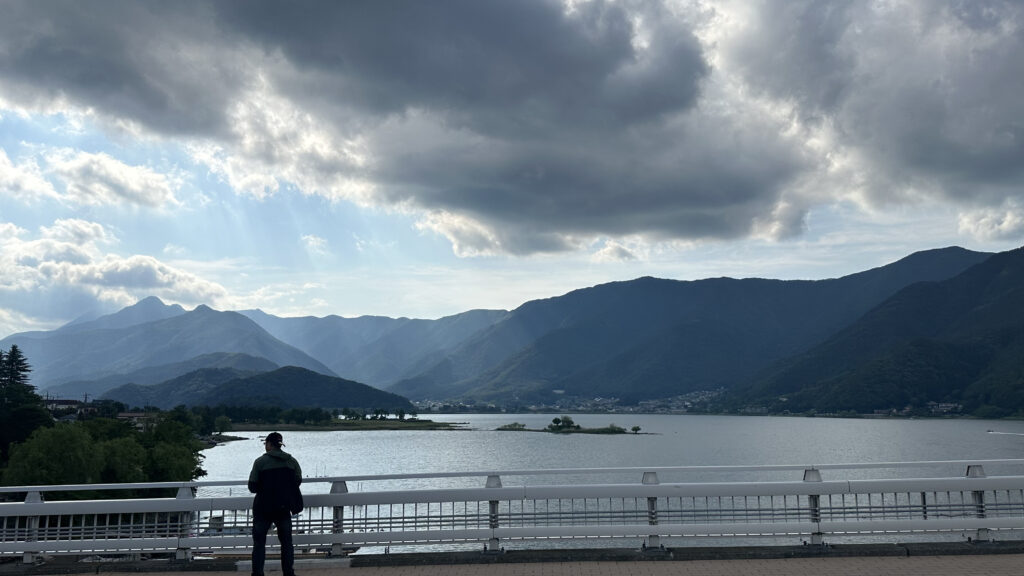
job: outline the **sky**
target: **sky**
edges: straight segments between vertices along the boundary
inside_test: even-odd
[[[279,316],[374,315],[437,318],[477,308],[504,309],[601,283],[650,276],[688,280],[720,276],[813,279],[836,277],[887,264],[916,251],[955,245],[991,253],[1024,245],[1024,4],[984,0],[858,1],[653,0],[235,1],[0,0],[0,299],[0,335],[56,327],[84,315],[113,311],[150,295],[190,308],[203,303],[220,310],[260,309]]]

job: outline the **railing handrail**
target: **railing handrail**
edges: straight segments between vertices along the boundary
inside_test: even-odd
[[[594,538],[643,538],[644,544],[658,548],[661,537],[805,537],[820,545],[825,536],[970,532],[975,539],[988,539],[989,531],[1024,531],[1024,475],[987,474],[982,465],[1024,464],[1023,459],[850,464],[601,468],[432,473],[312,478],[306,482],[332,482],[330,493],[307,493],[302,514],[296,520],[296,543],[310,549],[339,551],[351,546],[432,545],[440,543],[483,543],[488,551],[498,551],[504,542]],[[241,484],[234,481],[7,487],[7,492],[26,492],[25,501],[0,503],[0,555],[21,554],[28,563],[44,553],[73,554],[94,553],[137,554],[144,549],[187,557],[195,551],[240,551],[251,547],[252,495],[222,495],[197,488]],[[96,490],[100,487],[111,490],[177,487],[176,497],[46,501],[42,494],[52,491]],[[964,466],[962,476],[926,470],[923,478],[841,478],[842,474],[822,475],[821,470],[936,467]],[[706,475],[683,481],[664,473],[723,471],[781,471],[803,470],[802,479],[710,481]],[[431,479],[460,477],[487,478],[476,483],[431,481],[384,485],[382,490],[347,491],[351,480]],[[560,482],[502,483],[502,476],[571,475]],[[611,483],[613,472],[634,474],[625,482]],[[591,482],[578,476],[596,474]]]
[[[981,459],[977,460],[956,460],[850,463],[755,465],[720,465],[580,468],[474,471],[332,476],[303,478],[303,484],[444,478],[485,478],[491,476],[507,477],[557,475],[615,474],[698,472],[760,472],[801,471],[809,469],[824,470],[919,468],[937,466],[982,466],[1006,464],[1013,465],[1024,465],[1024,459]],[[128,483],[49,485],[0,486],[0,493],[48,492],[57,491],[86,491],[195,488],[246,485],[247,480],[192,481]]]
[[[658,497],[727,497],[734,496],[835,495],[865,493],[890,493],[916,491],[969,491],[1002,490],[1024,486],[1024,476],[989,476],[975,478],[961,477],[843,480],[812,482],[803,481],[694,483],[557,485],[426,489],[412,489],[332,494],[309,494],[304,497],[308,506],[333,506],[427,502],[447,502],[471,500],[529,500],[567,498]],[[0,502],[0,517],[50,514],[59,509],[81,513],[124,512],[184,512],[217,509],[245,509],[251,504],[252,495],[240,496],[210,496],[191,498],[151,498],[41,502]]]

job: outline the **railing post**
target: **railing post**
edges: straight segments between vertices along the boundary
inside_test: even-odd
[[[38,540],[39,516],[27,517],[26,526],[26,534],[25,538],[26,544]],[[36,491],[27,492],[24,503],[42,503],[44,500],[40,492]],[[39,552],[26,550],[23,555],[23,564],[34,564],[37,558],[41,557]]]
[[[492,530],[499,528],[499,500],[489,500],[489,528]],[[494,536],[492,531],[492,536],[488,541],[485,552],[494,553],[500,552],[500,546],[499,539]],[[489,475],[486,480],[485,488],[502,488],[502,483],[499,475]]]
[[[972,491],[972,498],[975,509],[976,518],[986,518],[986,513],[985,506],[984,491]],[[986,476],[982,465],[969,465],[966,473],[966,477],[971,478],[985,478]],[[985,528],[979,528],[976,533],[975,540],[982,541],[987,541],[989,538],[989,529]]]
[[[192,549],[181,546],[180,539],[187,538],[192,527],[193,514],[190,510],[189,512],[180,512],[179,523],[179,546],[175,552],[175,559],[189,561],[192,559]],[[176,499],[193,499],[196,495],[196,488],[192,486],[180,486],[176,495]]]
[[[648,524],[651,526],[658,526],[658,520],[657,497],[647,497],[647,508]],[[642,485],[657,485],[660,483],[656,472],[644,472],[642,478]],[[649,534],[646,543],[647,548],[656,550],[661,548],[660,535],[656,534]]]
[[[820,495],[814,494],[808,496],[810,521],[816,525],[816,531],[811,534],[811,544],[818,545],[823,544],[823,535],[820,529],[821,514],[820,505]],[[815,468],[804,469],[803,482],[822,482],[821,472]]]
[[[332,533],[336,534],[340,534],[344,532],[344,506],[333,506],[333,522]],[[347,481],[333,481],[330,490],[330,494],[344,494],[348,493],[347,485]],[[344,554],[344,545],[341,543],[332,543],[331,551],[331,555],[340,555]]]

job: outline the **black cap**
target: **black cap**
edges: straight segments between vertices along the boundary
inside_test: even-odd
[[[267,436],[265,441],[273,444],[277,446],[283,446],[283,438],[281,434],[277,432],[272,432]]]

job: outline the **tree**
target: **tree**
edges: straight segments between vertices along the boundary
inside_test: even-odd
[[[192,480],[205,475],[207,473],[199,467],[199,460],[194,452],[187,446],[163,442],[159,442],[150,450],[146,468],[148,480],[153,482],[168,481],[185,481]]]
[[[8,353],[0,357],[0,405],[9,407],[41,400],[35,392],[34,387],[30,385],[28,375],[31,371],[31,367],[17,345],[12,345]]]
[[[11,444],[24,441],[38,428],[52,425],[52,419],[45,407],[42,399],[35,391],[27,378],[32,369],[18,346],[13,344],[6,354],[0,351],[0,464],[8,461]]]
[[[631,429],[631,430],[634,434],[638,434],[638,433],[641,429],[641,427],[639,426],[633,426]]]
[[[120,437],[101,443],[99,447],[103,455],[103,466],[100,473],[101,481],[107,483],[137,483],[146,481],[146,472],[147,456],[146,451],[134,437]]]
[[[227,415],[221,415],[216,417],[214,422],[214,426],[218,434],[223,434],[228,431],[232,430],[232,421]]]
[[[184,481],[196,479],[207,474],[201,467],[203,456],[200,452],[203,447],[196,437],[195,429],[181,421],[182,415],[180,411],[173,411],[162,416],[156,425],[142,434],[140,440],[147,451],[148,457],[145,469],[147,480],[151,482],[166,481]]]
[[[27,440],[12,447],[9,464],[3,479],[5,484],[12,485],[64,484],[96,483],[100,482],[103,465],[103,452],[97,449],[89,433],[84,427],[77,424],[63,424],[50,428],[37,429]]]

